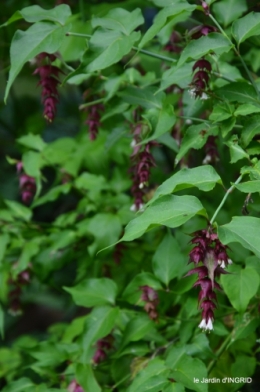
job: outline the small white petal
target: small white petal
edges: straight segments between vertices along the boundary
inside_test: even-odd
[[[192,120],[188,119],[184,122],[188,125],[191,125],[192,124]]]
[[[207,164],[207,163],[211,162],[211,157],[208,153],[203,160],[202,162],[203,164]]]
[[[137,208],[135,204],[134,204],[130,207],[130,211],[136,212],[137,210]]]
[[[137,140],[133,139],[130,144],[130,145],[133,149],[136,145],[136,141]]]
[[[188,92],[189,92],[189,94],[192,98],[196,98],[196,89],[195,88],[191,88]]]
[[[206,327],[207,330],[213,330],[213,325],[211,317],[210,319],[209,317]]]
[[[224,261],[223,259],[220,265],[221,268],[225,268],[226,266]]]
[[[204,319],[203,318],[200,324],[199,323],[199,328],[206,329],[207,323],[206,325],[206,320]]]
[[[233,262],[229,257],[228,262],[228,264],[233,264]]]
[[[139,185],[139,189],[143,189],[144,187],[144,183],[140,183]]]
[[[202,100],[206,100],[210,97],[205,93],[203,92],[200,98]]]

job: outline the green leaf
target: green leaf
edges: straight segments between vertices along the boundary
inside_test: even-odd
[[[259,240],[260,236],[260,219],[253,217],[247,217],[233,217],[231,222],[225,225],[218,227],[219,238],[222,243],[226,245],[233,242],[238,242],[247,249],[251,251],[260,258],[260,244]]]
[[[130,320],[126,326],[125,330],[124,331],[122,340],[121,345],[120,344],[121,349],[126,346],[129,342],[142,340],[141,339],[152,330],[154,327],[153,321],[149,319],[150,318],[146,315],[139,315]]]
[[[66,184],[59,185],[50,189],[45,195],[34,201],[31,207],[34,208],[39,206],[48,202],[51,202],[57,200],[61,194],[67,194],[70,192],[71,188],[71,184],[69,183],[64,183]]]
[[[181,88],[187,88],[191,82],[193,70],[192,69],[193,64],[192,63],[188,63],[186,64],[185,64],[181,67],[174,66],[164,72],[162,76],[160,88],[157,92],[157,93],[167,88],[172,85],[177,85]]]
[[[142,15],[141,11],[138,7],[134,11],[130,12],[122,8],[116,8],[109,11],[107,15],[101,18],[97,17],[94,17],[91,22],[93,28],[100,27],[106,29],[119,31],[126,35],[130,35],[132,31],[133,31],[139,26],[144,23],[144,19]]]
[[[168,381],[167,377],[169,373],[169,371],[166,367],[163,360],[158,358],[152,358],[145,367],[146,363],[141,363],[142,368],[137,374],[130,386],[127,388],[126,392],[143,392],[147,391],[152,392],[156,392],[160,391],[167,385]]]
[[[178,243],[174,237],[171,234],[167,233],[162,241],[158,247],[153,257],[152,261],[153,271],[156,277],[168,287],[169,283],[173,278],[181,276],[183,271],[183,267],[186,268],[185,257],[182,253]]]
[[[26,207],[19,203],[15,201],[7,200],[5,198],[5,203],[14,216],[23,220],[28,221],[30,220],[32,215],[32,211],[27,207]]]
[[[234,113],[235,116],[247,116],[249,114],[260,112],[260,107],[250,103],[248,104],[243,104],[238,107]]]
[[[253,36],[258,35],[260,34],[260,15],[259,13],[251,12],[245,16],[235,21],[232,26],[232,33],[239,45],[244,41],[249,38]]]
[[[161,197],[159,200],[157,200],[142,213],[134,219],[126,226],[124,235],[119,241],[131,241],[143,235],[147,231],[158,225],[164,225],[172,228],[180,226],[197,214],[201,215],[206,217],[206,213],[200,201],[195,196],[176,196],[169,195]]]
[[[234,82],[215,90],[216,95],[219,95],[221,99],[227,100],[232,102],[234,101],[243,103],[254,102],[258,103],[257,96],[255,91],[252,85],[251,85],[246,82]]]
[[[149,119],[150,123],[153,125],[154,131],[153,135],[147,139],[145,139],[145,143],[149,142],[148,141],[156,139],[163,135],[167,132],[171,130],[176,121],[176,117],[174,114],[173,106],[169,104],[168,105],[164,105],[160,110],[158,109],[150,109],[145,117]]]
[[[74,301],[76,305],[81,306],[88,307],[104,305],[109,304],[114,304],[117,292],[117,287],[116,283],[112,280],[108,278],[93,278],[91,279],[87,279],[83,281],[77,285],[71,288],[65,286],[64,289],[71,294]]]
[[[51,165],[60,164],[65,165],[67,161],[71,160],[72,158],[75,159],[75,153],[78,146],[77,142],[72,138],[68,137],[64,137],[56,140],[47,145],[45,149],[43,150],[42,155],[44,161],[45,159],[46,163],[46,164]]]
[[[12,40],[10,52],[11,62],[11,66],[4,99],[6,102],[11,86],[25,63],[42,52],[53,53],[58,51],[64,39],[66,39],[66,34],[69,30],[70,26],[58,26],[51,23],[44,23],[40,22],[31,26],[25,31],[17,30]]]
[[[184,3],[178,3],[165,8],[159,11],[155,18],[154,19],[152,26],[147,30],[138,46],[140,48],[141,48],[148,42],[152,40],[155,36],[163,27],[166,23],[174,18],[174,17],[183,12],[187,12],[187,11],[191,13],[196,7],[195,5],[190,5],[186,2]]]
[[[162,109],[162,101],[165,97],[165,93],[156,94],[155,96],[155,93],[156,89],[152,87],[141,88],[135,87],[128,87],[118,94],[118,95],[123,98],[123,100],[131,104],[135,105],[139,105],[147,109],[151,109],[153,108],[158,109]]]
[[[222,185],[222,181],[221,179],[213,167],[209,165],[202,165],[192,169],[184,168],[180,170],[165,181],[157,188],[153,197],[147,205],[151,204],[161,196],[176,192],[185,189],[192,187],[196,187],[201,190],[205,192],[209,191],[213,189],[217,183]]]
[[[4,339],[4,311],[2,306],[0,302],[0,335],[2,339],[3,341]]]
[[[246,377],[252,376],[254,373],[256,365],[256,358],[253,358],[246,355],[240,354],[239,356],[235,358],[235,362],[231,364],[231,369],[232,377],[241,377],[241,369],[243,369],[244,374],[245,372]]]
[[[32,261],[32,257],[36,255],[39,251],[39,244],[37,243],[39,238],[36,238],[36,240],[32,240],[28,242],[26,242],[22,250],[21,256],[19,257],[17,266],[15,269],[15,273],[17,274],[26,269],[31,261]]]
[[[39,135],[37,135],[29,133],[29,134],[22,136],[16,140],[18,143],[29,148],[36,149],[34,150],[42,151],[46,146],[46,144]]]
[[[244,148],[248,146],[248,145],[251,141],[255,135],[259,135],[260,131],[260,123],[259,125],[260,119],[260,115],[256,115],[251,118],[245,121],[245,124],[244,124],[241,136],[241,141],[242,145]]]
[[[35,386],[32,381],[28,378],[26,376],[15,381],[13,381],[11,382],[2,389],[2,392],[22,392],[27,391],[32,392],[32,390],[31,388],[33,387],[35,391]]]
[[[23,166],[24,171],[30,176],[34,177],[35,178],[42,176],[41,175],[40,169],[42,164],[42,158],[39,152],[32,151],[28,151],[24,153],[22,158]]]
[[[66,4],[61,4],[50,10],[46,10],[37,5],[33,5],[28,7],[26,7],[19,11],[16,11],[9,20],[0,26],[1,27],[6,26],[20,19],[23,19],[30,23],[33,23],[43,21],[47,21],[56,22],[62,25],[64,25],[67,20],[71,15],[70,7]]]
[[[233,307],[239,312],[244,312],[246,309],[251,298],[256,294],[259,287],[260,280],[258,275],[253,268],[247,267],[244,270],[240,267],[235,266],[229,268],[231,274],[221,276],[221,282],[225,292],[229,299]]]
[[[234,110],[234,106],[229,104],[228,102],[224,102],[216,105],[213,107],[213,110],[208,119],[214,122],[219,122],[225,120],[229,118],[233,115]]]
[[[218,130],[217,126],[212,126],[211,128],[208,124],[204,123],[201,123],[203,124],[194,125],[190,126],[186,131],[184,136],[182,140],[180,148],[175,160],[175,165],[177,165],[181,159],[191,148],[198,149],[199,149],[204,146],[207,141],[209,135],[217,135],[218,131]]]
[[[238,140],[236,135],[233,135],[231,139],[227,142],[226,143],[230,150],[231,161],[229,162],[234,163],[238,161],[238,160],[246,158],[249,159],[249,156],[238,143]]]
[[[94,308],[90,315],[88,315],[86,326],[86,331],[83,335],[82,345],[83,347],[82,362],[86,364],[86,361],[91,361],[91,357],[89,353],[89,349],[93,343],[109,334],[114,326],[119,313],[119,308],[113,308],[106,306]]]
[[[185,345],[180,347],[173,347],[169,352],[166,360],[166,364],[172,369],[171,376],[173,378],[178,382],[182,384],[193,391],[202,392],[207,392],[208,388],[207,384],[200,382],[205,378],[207,378],[207,372],[206,367],[202,361],[196,358],[195,359],[186,354],[186,349]],[[200,383],[195,383],[193,379],[199,379]]]
[[[112,38],[106,47],[94,60],[90,62],[86,68],[86,72],[92,72],[104,69],[118,62],[127,54],[131,51],[134,44],[140,37],[140,32],[133,32],[128,36],[124,35],[119,32],[115,32],[109,33],[104,30],[103,33],[103,40],[107,40],[109,37]],[[94,34],[90,40],[90,45],[94,45],[94,42],[97,41],[96,36],[97,33],[99,34],[98,41],[100,40],[100,35],[98,30],[98,32]]]
[[[134,277],[134,278],[127,286],[124,291],[122,295],[122,298],[126,301],[132,304],[136,304],[140,299],[141,295],[140,287],[143,286],[147,285],[156,290],[162,289],[162,285],[161,284],[153,274],[148,272],[142,272]]]
[[[178,64],[180,66],[190,59],[198,59],[204,56],[209,53],[213,52],[219,55],[225,52],[227,52],[231,49],[231,45],[228,39],[219,33],[211,33],[206,36],[204,36],[196,40],[192,40],[185,48],[182,52]]]
[[[220,1],[216,2],[218,3],[214,3],[212,8],[216,17],[218,21],[219,22],[225,26],[227,26],[232,22],[242,15],[246,10],[247,12],[247,5],[246,0],[224,0]]]
[[[249,193],[260,192],[260,180],[255,180],[251,181],[245,182],[238,184],[235,185],[235,186],[238,190],[242,192]]]
[[[0,265],[1,265],[4,258],[8,243],[9,243],[10,238],[9,234],[5,233],[1,233],[0,236]]]
[[[84,364],[78,363],[76,366],[76,379],[80,386],[86,391],[96,392],[100,392],[102,391],[96,380],[94,373],[92,369],[92,366],[88,364]]]

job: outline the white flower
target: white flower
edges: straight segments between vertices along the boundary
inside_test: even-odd
[[[203,329],[205,331],[209,331],[213,330],[213,319],[209,318],[207,323],[206,320],[207,319],[202,319],[201,323],[199,324],[199,328]]]
[[[192,124],[192,120],[190,119],[186,119],[185,123],[188,125],[191,125]]]
[[[225,268],[226,266],[224,260],[219,260],[218,263],[219,264],[221,268]]]
[[[196,88],[192,88],[188,90],[189,94],[190,94],[191,98],[196,98],[196,92],[197,92]]]
[[[209,99],[209,96],[205,93],[203,92],[200,98],[201,100],[205,100]]]
[[[137,144],[135,139],[133,139],[130,144],[130,147],[134,148],[136,145]]]
[[[144,183],[140,183],[139,185],[139,189],[143,189],[145,184]]]
[[[130,211],[135,212],[137,211],[137,208],[135,204],[134,204],[130,207]]]
[[[229,257],[228,262],[228,264],[233,264],[233,262]]]
[[[211,162],[212,158],[211,159],[211,155],[207,154],[203,160],[202,162],[203,164],[207,164]]]

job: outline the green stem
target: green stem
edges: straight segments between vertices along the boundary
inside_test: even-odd
[[[143,49],[139,49],[138,47],[132,47],[132,49],[143,54],[145,54],[151,57],[152,57],[166,61],[173,62],[177,62],[177,60],[169,57],[157,54],[153,52],[148,51]],[[74,36],[84,38],[91,38],[92,36],[88,34],[84,34],[72,32],[69,32],[65,34],[68,36]]]
[[[210,225],[212,225],[215,219],[225,202],[230,193],[234,190],[236,184],[237,184],[242,180],[243,176],[242,174],[231,187],[226,191],[225,195],[222,200],[217,209],[212,217],[210,221]]]
[[[79,106],[80,111],[81,110],[87,107],[92,106],[96,104],[104,102],[104,98],[100,98],[102,99],[98,99],[94,101],[83,104]]]
[[[143,49],[139,49],[138,47],[132,47],[132,49],[143,54],[145,54],[151,57],[152,57],[166,61],[173,62],[177,62],[177,60],[169,57],[157,54],[153,52],[148,51]]]
[[[211,19],[213,21],[220,31],[227,39],[231,45],[233,49],[238,57],[248,76],[250,80],[252,85],[254,88],[256,92],[258,97],[260,98],[260,92],[244,60],[240,54],[238,49],[235,46],[229,37],[219,24],[215,18],[214,19],[213,15],[209,14],[209,16]]]
[[[178,118],[185,119],[193,121],[201,122],[206,123],[210,123],[210,121],[194,117],[184,116],[175,116]]]
[[[232,333],[230,333],[224,341],[220,347],[217,351],[216,354],[216,358],[211,361],[207,369],[209,375],[211,371],[215,365],[217,361],[223,352],[224,352],[228,345],[232,337]]]

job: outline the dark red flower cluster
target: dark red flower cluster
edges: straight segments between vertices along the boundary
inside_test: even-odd
[[[28,204],[30,204],[36,192],[36,183],[34,178],[30,176],[29,176],[23,172],[23,166],[22,162],[18,162],[16,166],[17,168],[17,172],[19,176],[19,186],[23,203]]]
[[[47,121],[52,122],[55,116],[56,112],[56,106],[58,102],[58,92],[57,87],[60,82],[59,79],[59,74],[63,72],[57,67],[50,64],[58,57],[54,54],[49,54],[43,52],[37,56],[36,61],[37,59],[38,66],[33,74],[37,74],[40,76],[40,80],[39,84],[42,88],[42,101],[44,105],[44,116]]]
[[[73,380],[72,380],[68,387],[68,391],[71,392],[84,392],[84,389],[79,385],[75,379]]]
[[[179,53],[182,51],[182,47],[178,44],[181,42],[181,36],[177,31],[173,31],[171,35],[168,43],[164,46],[164,50],[165,50],[172,53]]]
[[[27,269],[18,274],[18,276],[14,279],[10,279],[9,282],[13,287],[11,291],[10,291],[8,295],[9,299],[9,313],[14,316],[16,316],[22,314],[22,309],[20,297],[21,297],[23,287],[31,282],[30,281],[30,271]]]
[[[137,144],[141,142],[142,124],[140,123],[135,126],[134,132],[134,136],[133,140],[131,144],[133,148],[133,152],[131,156],[132,165],[130,171],[132,178],[132,183],[131,192],[134,198],[134,203],[131,208],[132,211],[137,211],[142,209],[144,205],[143,196],[144,198],[144,187],[148,185],[150,174],[151,168],[155,166],[155,162],[153,157],[150,151],[151,147],[157,145],[157,143],[153,141],[146,143],[148,144],[143,145]]]
[[[215,141],[216,137],[214,136],[209,136],[204,148],[205,148],[206,155],[204,159],[203,160],[203,164],[213,164],[213,165],[219,160],[219,156],[217,146]]]
[[[210,62],[202,58],[203,59],[197,60],[193,66],[193,70],[195,73],[192,82],[190,86],[191,87],[189,91],[191,95],[191,96],[196,98],[199,97],[202,99],[206,99],[209,97],[208,96],[205,91],[207,89],[209,80],[209,74],[211,71],[211,66]]]
[[[226,273],[225,269],[227,265],[232,263],[227,254],[227,246],[223,245],[219,240],[217,234],[213,233],[209,230],[201,230],[194,233],[191,243],[197,245],[190,251],[190,262],[194,263],[196,267],[187,273],[187,276],[197,273],[198,274],[198,278],[193,287],[200,286],[200,290],[198,298],[199,306],[202,311],[202,321],[198,326],[204,330],[213,330],[214,310],[216,307],[216,294],[213,289],[221,290],[220,285],[216,282],[215,278]],[[203,265],[197,266],[200,262]]]
[[[105,360],[107,356],[107,352],[112,348],[114,340],[114,337],[110,334],[105,337],[97,341],[96,345],[97,349],[92,359],[94,364],[96,364],[96,365]]]
[[[217,28],[213,26],[207,25],[200,25],[191,29],[188,34],[192,39],[198,39],[202,37],[202,36],[206,36],[211,33],[213,32],[217,32]]]
[[[158,304],[159,304],[158,294],[154,289],[147,285],[143,286],[141,286],[140,289],[142,291],[141,300],[145,302],[144,308],[147,313],[152,320],[156,320],[158,318],[158,314],[156,309]]]
[[[96,139],[98,134],[99,128],[101,125],[100,119],[101,117],[101,113],[104,109],[104,106],[101,104],[95,104],[91,106],[84,109],[88,114],[87,120],[85,122],[89,127],[89,136],[90,140],[94,140]]]

